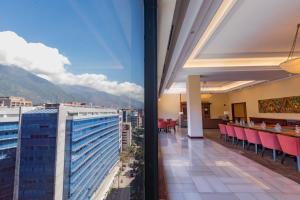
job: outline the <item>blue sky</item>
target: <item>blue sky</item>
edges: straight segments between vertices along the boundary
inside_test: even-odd
[[[102,74],[112,81],[125,82],[127,81],[138,85],[143,86],[144,47],[143,38],[143,0],[53,0],[49,1],[45,0],[1,0],[0,5],[0,31],[11,31],[23,38],[28,42],[35,43],[42,43],[47,46],[58,49],[60,53],[69,59],[71,64],[64,67],[71,73],[78,75],[85,73],[96,74]]]

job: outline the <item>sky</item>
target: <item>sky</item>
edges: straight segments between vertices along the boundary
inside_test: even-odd
[[[54,83],[85,86],[116,95],[126,95],[141,100],[143,96],[144,68],[144,37],[143,0],[137,0],[15,0],[0,0],[0,64],[12,65],[20,67]]]

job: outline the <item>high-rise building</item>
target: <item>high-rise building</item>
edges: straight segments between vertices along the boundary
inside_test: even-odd
[[[130,145],[131,147],[132,139],[132,130],[131,123],[129,122],[125,123],[122,123],[122,150],[127,150]]]
[[[17,144],[18,122],[18,117],[8,117],[5,113],[6,117],[0,117],[0,199],[3,200],[8,200],[12,199],[13,194],[14,178],[15,167],[16,149]],[[20,109],[14,109],[16,110],[16,114],[18,115],[18,110]],[[2,115],[3,111],[0,111]]]
[[[130,122],[130,118],[131,110],[129,109],[123,109],[121,110],[122,112],[122,118],[123,122],[126,122],[124,123],[129,122]]]
[[[26,107],[31,107],[32,105],[32,101],[28,100],[24,99],[26,98],[20,97],[11,96],[7,97],[0,97],[0,106],[3,107],[19,107],[21,106]]]
[[[17,165],[14,196],[14,200],[54,200],[82,200],[93,199],[95,195],[102,187],[106,187],[101,183],[107,183],[107,179],[119,160],[119,153],[120,149],[119,138],[119,129],[120,125],[119,114],[114,110],[94,108],[74,107],[60,105],[58,107],[36,110],[29,112],[23,114],[21,119],[20,138],[17,153]]]
[[[131,112],[130,117],[130,121],[133,129],[134,128],[141,128],[143,123],[143,120],[140,114],[137,110],[135,110]]]
[[[14,180],[15,172],[16,150],[17,145],[18,133],[19,116],[20,108],[5,108],[1,107],[0,110],[0,200],[10,200],[13,198]],[[25,108],[28,110],[34,108]]]

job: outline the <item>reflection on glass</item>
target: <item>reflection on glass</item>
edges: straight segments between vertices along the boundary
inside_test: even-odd
[[[0,200],[52,199],[80,200],[93,199],[144,199],[144,112],[143,108],[144,90],[144,6],[142,0],[93,0],[83,1],[77,0],[29,1],[3,0],[0,7],[0,166]]]

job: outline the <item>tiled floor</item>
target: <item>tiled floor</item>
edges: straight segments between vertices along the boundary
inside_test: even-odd
[[[278,174],[243,156],[238,154],[215,142],[208,139],[189,139],[186,135],[186,130],[182,130],[175,135],[170,133],[166,134],[159,134],[160,142],[163,158],[166,181],[168,186],[169,196],[170,200],[300,200],[300,185],[293,181]]]

